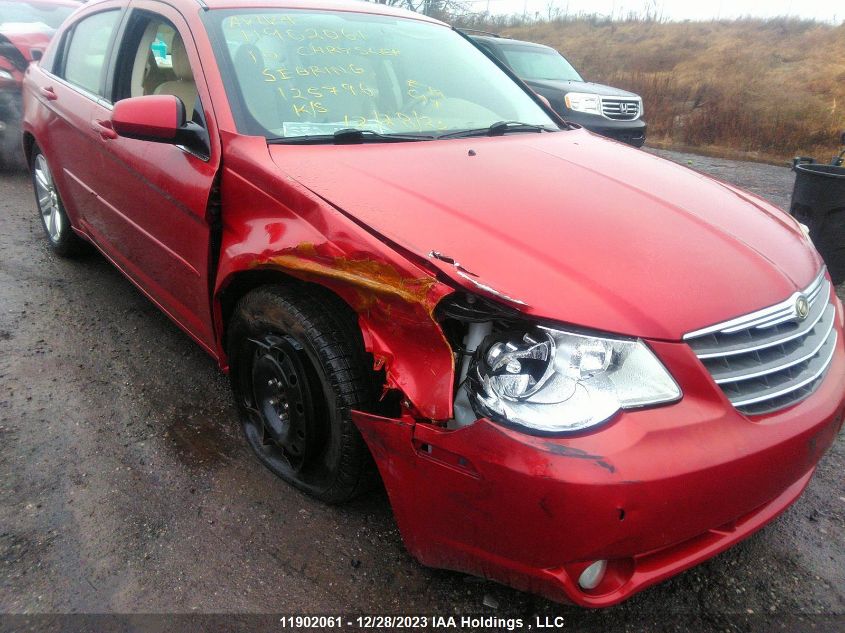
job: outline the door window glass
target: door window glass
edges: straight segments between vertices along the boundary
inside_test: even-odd
[[[67,52],[65,62],[64,77],[67,81],[80,87],[94,94],[100,94],[101,81],[106,64],[110,40],[119,18],[120,11],[114,10],[95,14],[82,20],[75,26]]]
[[[185,105],[188,121],[193,118],[198,102],[197,89],[186,46],[181,35],[171,22],[158,15],[144,11],[133,12],[120,48],[115,79],[114,100],[118,101],[125,98],[152,95],[172,95],[178,97]]]

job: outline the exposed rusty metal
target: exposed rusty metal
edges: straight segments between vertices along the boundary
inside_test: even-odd
[[[405,302],[424,306],[430,315],[440,296],[431,297],[431,291],[438,282],[429,276],[410,278],[404,275],[393,265],[370,258],[353,258],[345,256],[329,256],[320,253],[316,245],[312,243],[302,243],[297,246],[283,251],[264,260],[256,260],[255,265],[274,265],[309,276],[334,279],[371,291],[376,294],[396,297]]]
[[[452,378],[454,371],[454,357],[435,315],[435,308],[443,297],[452,290],[432,276],[424,275],[415,276],[388,261],[343,253],[331,243],[302,242],[268,255],[253,255],[246,265],[248,269],[265,268],[279,269],[301,280],[316,283],[328,288],[340,295],[357,312],[366,348],[373,355],[373,369],[385,371],[385,389],[397,389],[409,398],[409,408],[429,420],[446,420],[452,413]],[[429,402],[420,401],[423,393],[429,398]]]

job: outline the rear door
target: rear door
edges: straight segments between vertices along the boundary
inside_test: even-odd
[[[220,150],[207,87],[204,82],[196,48],[188,26],[178,12],[161,2],[134,2],[116,43],[115,61],[109,73],[107,100],[95,106],[89,124],[99,130],[97,162],[100,175],[97,188],[98,208],[90,219],[92,235],[113,260],[167,313],[211,353],[214,340],[209,285],[211,258],[211,218],[208,214],[210,196],[219,165]],[[110,130],[111,102],[152,94],[172,94],[187,102],[188,118],[203,126],[208,135],[209,147],[207,155],[192,152],[183,147],[119,137]]]
[[[36,139],[47,158],[73,225],[87,231],[87,220],[97,206],[95,195],[96,185],[99,175],[92,158],[99,150],[99,136],[90,126],[91,117],[104,91],[106,70],[114,39],[124,12],[117,3],[108,3],[96,12],[86,15],[77,21],[65,34],[51,68],[41,73],[33,73],[36,96],[49,113],[48,122],[44,127],[44,137]]]

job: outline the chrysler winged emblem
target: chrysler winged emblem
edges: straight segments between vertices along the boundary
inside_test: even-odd
[[[808,316],[810,309],[809,303],[807,299],[804,295],[800,295],[796,300],[795,307],[795,311],[798,319],[803,321]]]

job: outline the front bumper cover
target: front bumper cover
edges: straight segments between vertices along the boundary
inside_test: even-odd
[[[353,417],[376,459],[407,549],[423,564],[475,574],[553,599],[589,607],[610,606],[651,585],[707,559],[751,534],[787,508],[805,488],[820,458],[835,439],[845,411],[845,353],[841,337],[827,378],[814,395],[795,406],[764,418],[748,419],[734,410],[714,383],[701,379],[702,369],[686,344],[650,342],[687,390],[679,404],[622,414],[603,430],[573,438],[540,438],[509,430],[485,419],[452,432],[427,424],[415,424],[411,418],[389,419],[353,411]],[[577,585],[578,575],[592,560],[610,560],[605,578],[595,590],[585,591]]]

